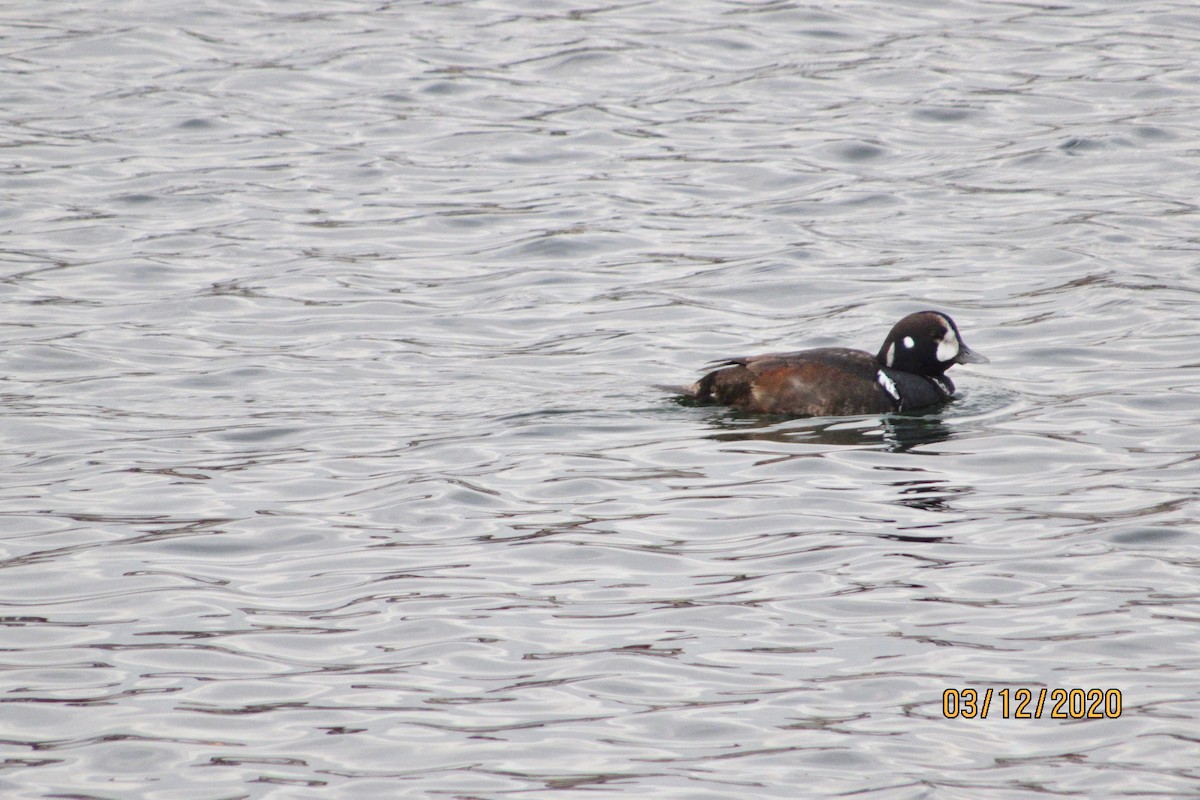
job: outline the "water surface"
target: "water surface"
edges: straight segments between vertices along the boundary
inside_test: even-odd
[[[0,12],[4,60],[0,267],[0,536],[0,786],[6,798],[650,797],[667,798],[919,797],[1190,796],[1197,792],[1199,592],[1196,189],[1200,14],[1187,4],[838,3],[357,3],[72,6],[17,1]],[[677,403],[654,385],[689,383],[713,357],[838,344],[874,351],[895,319],[926,306],[947,311],[990,364],[954,369],[961,397],[940,411],[911,416],[779,421]],[[998,692],[1023,688],[1119,691],[1119,718],[1003,719]],[[945,717],[943,692],[972,688],[995,697],[987,718]]]

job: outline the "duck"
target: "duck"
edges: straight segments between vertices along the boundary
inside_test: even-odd
[[[682,391],[684,396],[698,402],[724,405],[752,413],[802,417],[848,416],[912,411],[942,404],[954,396],[955,386],[945,373],[953,365],[989,363],[989,359],[967,347],[953,318],[939,311],[927,310],[906,315],[893,326],[876,355],[858,349],[834,347],[724,359],[711,362],[716,368]]]

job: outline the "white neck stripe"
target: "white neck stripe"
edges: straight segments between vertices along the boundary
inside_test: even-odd
[[[877,372],[876,381],[884,390],[896,403],[900,403],[901,399],[899,391],[893,380],[884,372],[881,370]]]

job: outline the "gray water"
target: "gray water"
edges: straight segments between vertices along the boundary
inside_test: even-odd
[[[1193,797],[1200,793],[1199,313],[1200,12],[1192,3],[794,2],[119,2],[80,4],[16,0],[0,8],[0,230],[0,567],[0,793],[6,798],[688,798]],[[875,350],[896,318],[924,307],[947,311],[990,364],[954,369],[961,397],[941,411],[909,416],[779,421],[679,403],[653,386],[691,382],[711,358],[836,344]],[[1098,719],[1003,718],[999,692],[1108,689],[1122,706]],[[988,716],[946,716],[945,690],[994,692]]]

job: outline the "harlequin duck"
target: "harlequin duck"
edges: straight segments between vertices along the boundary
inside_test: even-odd
[[[695,400],[728,405],[750,412],[798,416],[828,416],[870,414],[912,410],[940,403],[952,397],[955,386],[943,373],[954,364],[989,362],[963,344],[956,325],[950,317],[937,311],[922,311],[906,316],[893,326],[877,355],[849,348],[822,348],[796,352],[767,354],[714,362],[722,366],[683,391]]]

